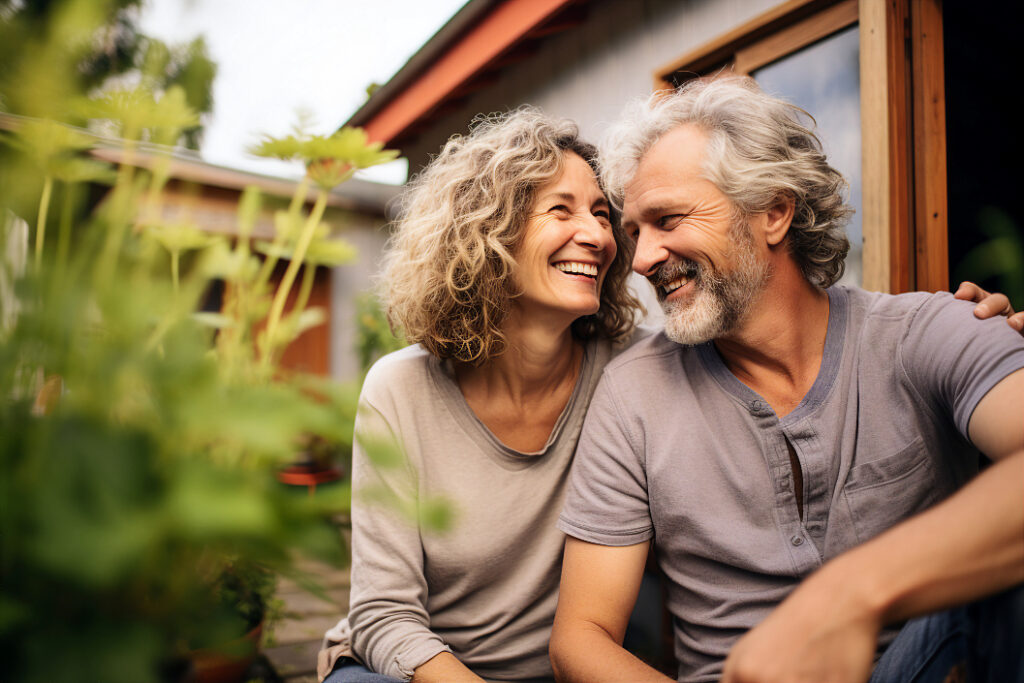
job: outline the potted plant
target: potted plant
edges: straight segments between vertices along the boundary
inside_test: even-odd
[[[347,487],[335,487],[310,498],[281,486],[272,475],[311,434],[342,444],[350,443],[356,392],[322,378],[289,373],[278,365],[282,350],[305,329],[323,319],[322,312],[307,307],[311,263],[330,264],[353,258],[350,247],[328,239],[321,222],[328,191],[360,168],[391,159],[395,154],[368,143],[362,131],[264,141],[263,152],[303,157],[311,170],[288,209],[275,215],[276,237],[264,243],[251,237],[261,198],[248,190],[239,204],[237,237],[206,235],[193,224],[165,222],[160,207],[169,169],[166,163],[142,171],[132,161],[141,144],[155,150],[197,121],[178,89],[155,93],[139,85],[84,98],[73,89],[74,45],[89,38],[88,21],[61,24],[50,37],[69,47],[38,45],[31,56],[48,55],[45,105],[58,118],[13,117],[0,145],[0,488],[0,637],[5,655],[5,681],[177,682],[190,675],[186,654],[213,648],[253,629],[276,574],[295,574],[293,559],[300,553],[339,563],[345,554],[330,518],[348,507]],[[58,119],[103,120],[117,134],[122,163],[110,169],[85,155],[101,139]],[[218,313],[196,313],[214,280],[225,282],[224,305]],[[269,276],[280,259],[288,260],[284,276],[275,284]],[[308,186],[316,186],[316,201],[307,213],[304,202]],[[285,301],[296,287],[298,304],[287,311]],[[38,88],[39,83],[4,83],[4,87]],[[91,207],[83,201],[90,195],[103,197]],[[89,189],[110,182],[109,192]]]

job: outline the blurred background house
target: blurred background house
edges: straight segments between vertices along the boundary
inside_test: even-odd
[[[331,238],[346,241],[356,249],[358,256],[349,263],[331,268],[319,266],[310,299],[310,305],[324,308],[327,322],[307,330],[286,349],[281,363],[290,369],[330,376],[341,381],[358,380],[363,370],[357,351],[359,300],[373,288],[372,277],[376,271],[387,233],[389,203],[400,191],[401,187],[352,178],[331,191],[323,220],[331,229]],[[254,229],[254,237],[270,240],[274,234],[273,211],[285,209],[296,188],[294,181],[211,164],[186,150],[177,150],[171,155],[170,180],[165,190],[162,206],[162,219],[170,224],[186,220],[209,232],[236,235],[239,197],[246,187],[253,186],[261,191],[263,198],[261,213]],[[92,154],[106,161],[119,162],[121,153],[117,147],[96,149]],[[150,167],[157,160],[153,154],[135,153],[133,163],[143,167]],[[210,292],[207,309],[220,310],[220,292]],[[284,260],[276,269],[278,279],[288,263]],[[311,206],[316,196],[310,189],[306,202]]]
[[[1014,198],[1024,137],[1014,134],[1015,108],[1006,104],[1007,87],[1001,66],[1015,62],[1009,5],[978,7],[938,0],[495,0],[471,0],[345,123],[365,127],[372,138],[404,151],[414,174],[450,135],[465,132],[476,114],[507,110],[525,102],[578,121],[585,137],[595,141],[627,100],[707,74],[728,70],[752,75],[763,87],[804,107],[815,116],[827,154],[850,181],[850,199],[858,211],[849,229],[852,245],[845,282],[883,291],[947,289],[961,278],[971,278],[1010,294],[1019,309],[1024,303],[1024,215]]]
[[[372,282],[387,235],[388,206],[401,190],[399,186],[358,179],[346,181],[330,193],[323,221],[331,228],[331,238],[345,241],[355,248],[357,257],[347,264],[331,268],[319,266],[309,305],[320,307],[326,312],[326,323],[309,329],[287,348],[282,361],[285,367],[332,377],[344,381],[360,379],[363,369],[358,349],[360,302],[373,288]],[[132,154],[130,163],[142,168],[151,168],[160,160],[170,158],[170,179],[163,194],[160,219],[167,223],[189,222],[207,232],[229,235],[237,234],[239,198],[247,186],[260,189],[263,199],[261,212],[254,229],[254,236],[269,241],[274,237],[274,211],[286,208],[296,189],[296,181],[212,164],[201,159],[197,153],[183,148],[170,149],[144,145]],[[90,153],[97,159],[115,164],[124,161],[124,153],[118,141],[97,138],[97,145]],[[0,112],[0,130],[13,130],[21,123],[22,117]],[[211,291],[208,297],[206,309],[219,310],[222,291]],[[92,202],[98,202],[108,192],[104,185],[93,185]],[[306,200],[307,210],[316,197],[311,189]],[[288,262],[284,260],[275,270],[279,278]]]

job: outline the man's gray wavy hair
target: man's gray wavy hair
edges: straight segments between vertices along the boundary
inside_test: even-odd
[[[829,165],[813,128],[814,118],[797,106],[767,94],[749,77],[722,76],[690,81],[668,95],[662,92],[630,104],[620,120],[607,132],[599,148],[599,163],[602,179],[613,203],[621,209],[626,187],[632,179],[644,154],[666,133],[687,122],[701,127],[709,136],[704,165],[704,176],[723,192],[744,216],[768,211],[783,195],[795,200],[795,213],[788,235],[789,249],[808,281],[824,289],[841,278],[849,245],[844,228],[853,212],[845,198],[848,183],[839,171]]]

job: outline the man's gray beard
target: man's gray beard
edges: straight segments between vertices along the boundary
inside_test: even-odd
[[[696,345],[727,335],[742,323],[770,276],[770,264],[758,260],[751,231],[743,219],[734,222],[729,234],[734,246],[728,255],[732,257],[733,267],[728,273],[710,272],[706,266],[697,264],[692,298],[680,301],[660,301],[666,315],[665,332],[668,338],[679,344]]]

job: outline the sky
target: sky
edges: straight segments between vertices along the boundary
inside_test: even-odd
[[[171,43],[188,41],[202,33],[219,71],[214,82],[214,112],[206,122],[201,156],[212,163],[270,175],[297,177],[303,173],[301,165],[254,157],[244,151],[264,134],[281,135],[290,133],[304,111],[311,121],[310,132],[330,134],[364,103],[368,84],[386,82],[466,1],[452,0],[147,0],[140,22],[143,32]],[[403,160],[364,172],[362,178],[397,184],[403,182],[407,171]]]

